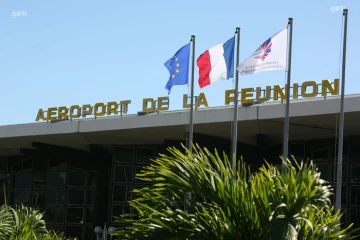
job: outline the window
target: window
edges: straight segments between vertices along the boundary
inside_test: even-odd
[[[323,148],[325,149],[321,149],[313,152],[313,158],[311,158],[315,161],[328,161],[329,159],[329,148]]]
[[[354,184],[360,184],[360,164],[352,164],[351,171],[351,173],[350,182]]]
[[[139,163],[148,164],[150,163],[150,159],[154,159],[155,157],[155,149],[149,148],[137,148],[137,152],[136,161]]]
[[[135,168],[131,165],[127,165],[129,166],[115,166],[114,173],[114,182],[117,183],[132,183],[133,181],[134,176],[133,172],[133,168]]]
[[[355,228],[358,228],[360,225],[360,209],[358,208],[350,208],[348,212],[349,212],[349,218],[350,216],[349,222],[355,224],[351,227]]]
[[[95,200],[96,172],[92,171],[85,171],[81,167],[71,168],[62,158],[42,156],[36,156],[20,160],[12,160],[8,162],[0,158],[0,182],[5,184],[7,191],[9,205],[18,205],[22,204],[36,207],[43,212],[48,228],[65,232],[66,236],[78,237],[78,239],[91,239],[90,236],[93,236],[94,208]],[[0,191],[0,204],[4,202],[4,192]],[[89,236],[89,230],[91,230],[91,234]],[[2,191],[2,184],[0,188]]]
[[[8,170],[8,160],[6,159],[0,158],[0,172],[7,172]]]
[[[156,150],[154,148],[138,147],[131,148],[129,147],[115,147],[114,152],[113,159],[114,159],[112,183],[112,192],[110,200],[110,216],[112,225],[116,225],[115,218],[123,214],[133,213],[135,211],[129,205],[128,201],[134,199],[134,194],[132,191],[136,188],[140,188],[147,184],[140,180],[136,178],[136,174],[140,172],[142,167],[146,166],[150,163],[150,159],[155,159]]]
[[[295,158],[298,161],[304,160],[305,156],[305,146],[304,142],[301,142],[297,143],[290,143],[289,146],[289,151]]]
[[[9,193],[9,204],[13,206],[22,204],[29,207],[32,203],[32,176],[33,178],[32,169],[32,158],[28,158],[21,160],[15,160],[10,162],[10,167],[11,171],[10,173],[8,189]]]
[[[96,184],[96,172],[92,171],[76,170],[69,169],[68,176],[67,200],[66,215],[65,221],[66,225],[66,235],[82,239],[86,237],[89,229],[92,229],[92,225],[94,221],[95,190]]]
[[[118,147],[116,148],[115,149],[115,162],[116,164],[127,163],[133,163],[134,161],[135,153],[135,149],[133,148],[122,148]]]

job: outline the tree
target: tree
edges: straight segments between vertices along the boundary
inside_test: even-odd
[[[321,179],[320,174],[312,161],[298,163],[295,159],[283,161],[283,168],[288,169],[286,174],[267,162],[253,174],[243,160],[239,160],[236,176],[231,169],[231,165],[227,156],[220,157],[216,150],[214,154],[206,149],[194,145],[192,154],[185,147],[183,152],[175,148],[168,148],[169,155],[160,154],[150,166],[145,167],[136,177],[151,184],[149,187],[135,190],[136,198],[129,203],[136,210],[136,214],[120,216],[117,221],[130,224],[130,226],[118,229],[115,235],[122,239],[159,239],[180,240],[184,239],[229,240],[236,239],[253,240],[305,239],[309,240],[328,239],[353,239],[355,230],[351,229],[351,225],[339,231],[337,223],[341,216],[339,212],[335,214],[330,199],[332,190],[327,182]],[[192,197],[185,197],[185,211],[180,201],[190,192]]]

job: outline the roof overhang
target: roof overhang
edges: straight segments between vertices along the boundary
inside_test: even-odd
[[[121,117],[108,117],[93,119],[86,119],[48,123],[44,122],[3,126],[0,127],[0,148],[7,152],[15,152],[20,148],[31,148],[33,142],[40,142],[71,147],[88,150],[89,144],[111,145],[118,144],[162,144],[164,139],[183,140],[188,129],[190,111],[186,111],[171,111],[142,115],[125,115]],[[290,105],[290,133],[289,140],[319,139],[337,136],[338,115],[340,107],[340,96],[324,98],[293,100]],[[256,134],[265,134],[271,140],[270,144],[281,144],[283,132],[283,122],[285,114],[285,104],[280,102],[270,102],[238,108],[238,141],[250,144],[256,144]],[[231,135],[233,116],[233,106],[198,109],[194,114],[194,132],[223,138],[231,139]],[[360,135],[360,95],[346,95],[345,100],[345,120],[344,135]]]

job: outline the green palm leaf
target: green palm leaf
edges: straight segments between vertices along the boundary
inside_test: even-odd
[[[129,227],[121,228],[114,234],[123,239],[131,238],[136,239],[210,239],[218,240],[244,239],[248,240],[257,239],[271,240],[316,239],[351,239],[353,231],[348,228],[338,232],[336,222],[340,219],[340,215],[334,214],[330,201],[331,189],[327,182],[321,179],[315,165],[311,162],[302,162],[298,164],[295,160],[283,162],[283,167],[287,169],[287,174],[280,172],[277,168],[266,162],[253,174],[243,161],[239,160],[236,176],[232,171],[230,161],[225,154],[221,157],[215,150],[214,154],[207,150],[194,145],[192,154],[185,148],[181,151],[174,148],[168,148],[169,155],[161,155],[149,166],[145,167],[137,177],[152,184],[148,187],[135,190],[136,198],[129,203],[137,212],[135,220],[131,215],[120,216],[116,221],[130,223]],[[180,205],[186,192],[191,192],[191,201],[185,205],[187,212]]]

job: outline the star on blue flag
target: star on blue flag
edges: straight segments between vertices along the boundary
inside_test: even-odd
[[[170,74],[169,80],[168,81],[165,87],[166,91],[167,89],[169,95],[172,87],[172,86],[177,85],[184,85],[188,84],[189,63],[190,59],[190,43],[188,43],[178,50],[173,57],[168,60],[164,65],[168,70]]]

